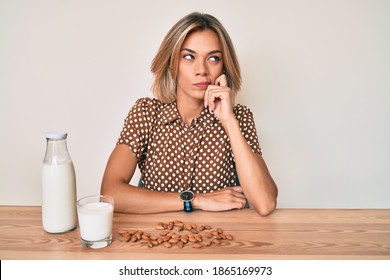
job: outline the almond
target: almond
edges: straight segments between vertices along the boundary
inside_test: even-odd
[[[189,241],[195,243],[199,241],[193,236],[189,236]]]
[[[210,246],[214,244],[221,244],[221,240],[233,240],[233,236],[231,234],[225,233],[223,229],[219,227],[214,229],[209,225],[203,225],[199,227],[193,223],[188,223],[186,224],[179,220],[174,220],[167,223],[159,222],[154,229],[161,231],[158,235],[152,235],[149,232],[140,230],[119,230],[118,233],[120,241],[127,242],[138,242],[151,248],[163,244],[164,247],[169,248],[175,243],[179,248],[183,248],[188,242],[191,242],[193,248],[201,248],[206,246]],[[179,234],[178,232],[182,231],[187,230],[191,234]],[[204,238],[208,238],[207,240],[203,241]]]
[[[211,241],[215,244],[220,244],[221,242],[217,239],[211,239]]]
[[[139,241],[137,237],[135,236],[131,237],[131,240],[129,241],[134,242],[138,242]]]
[[[165,236],[162,238],[164,242],[166,242],[170,240],[172,238],[169,236]]]
[[[233,236],[230,234],[225,234],[226,238],[226,239],[231,240],[233,240]]]
[[[187,238],[181,237],[181,243],[182,241],[185,245],[188,241],[188,236]]]
[[[156,228],[158,230],[163,230],[166,228],[162,225],[157,225]]]
[[[225,234],[224,233],[220,233],[219,235],[221,239],[227,239]]]
[[[175,237],[176,238],[172,238],[168,241],[171,243],[177,243],[181,240],[179,238]]]
[[[184,227],[182,226],[176,226],[176,230],[179,231],[183,231],[184,229]]]
[[[192,229],[192,225],[190,224],[186,224],[185,227],[187,230],[191,230]]]
[[[195,239],[199,242],[203,241],[202,240],[202,236],[200,234],[196,234],[195,236],[194,234]]]

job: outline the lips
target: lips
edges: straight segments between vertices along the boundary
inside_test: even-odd
[[[210,83],[208,82],[200,82],[198,83],[197,83],[192,84],[198,88],[203,89],[207,89],[207,87],[208,87]]]

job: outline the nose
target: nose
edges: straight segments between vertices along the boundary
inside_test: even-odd
[[[196,64],[195,72],[196,76],[204,76],[208,75],[208,69],[206,63],[203,61],[198,61]]]

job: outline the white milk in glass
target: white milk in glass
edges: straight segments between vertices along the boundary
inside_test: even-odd
[[[43,164],[42,177],[42,198],[44,203],[42,203],[42,215],[43,227],[47,232],[56,233],[67,231],[75,228],[77,223],[76,196],[76,184],[74,167],[72,161],[70,160],[54,164]]]
[[[78,212],[80,231],[81,238],[87,241],[98,241],[106,238],[111,235],[113,219],[113,212],[114,208],[110,203],[104,202],[94,202],[89,204],[80,205],[78,208]]]

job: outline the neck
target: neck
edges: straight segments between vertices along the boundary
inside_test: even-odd
[[[186,99],[184,100],[178,96],[177,99],[177,107],[180,115],[182,119],[186,124],[191,125],[193,119],[199,116],[199,115],[202,111],[204,109],[204,105],[203,100]]]

